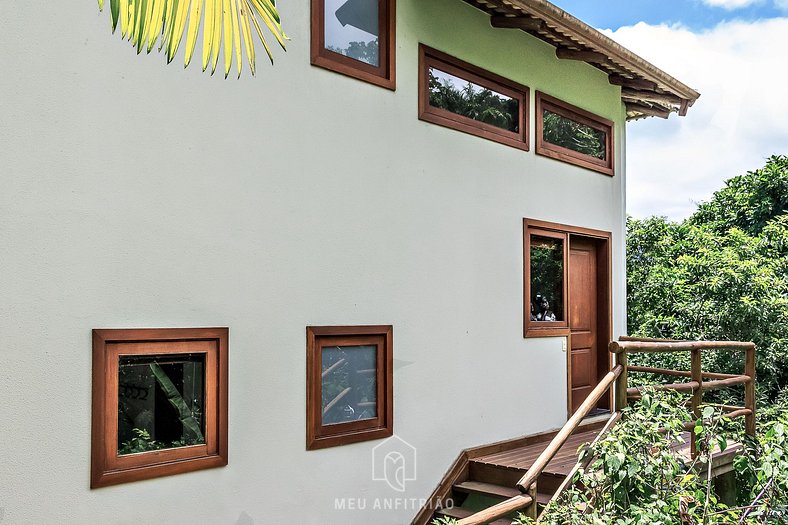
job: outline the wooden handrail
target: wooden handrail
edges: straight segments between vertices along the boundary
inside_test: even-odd
[[[571,435],[575,432],[584,418],[595,408],[602,397],[621,374],[623,367],[619,365],[611,370],[598,384],[547,447],[540,455],[517,484],[518,488],[525,493],[531,486]]]
[[[502,518],[511,513],[535,504],[535,483],[549,463],[570,437],[577,429],[582,421],[597,404],[602,397],[610,388],[623,371],[623,366],[617,365],[599,383],[535,461],[516,485],[521,491],[530,493],[513,497],[458,521],[458,525],[481,525]]]
[[[690,351],[701,350],[732,350],[747,351],[755,348],[754,343],[748,342],[722,341],[683,341],[667,342],[645,341],[615,341],[610,343],[609,348],[611,352],[617,354],[625,352],[630,353],[660,353]]]
[[[677,370],[639,366],[630,365],[628,370],[632,372],[651,373],[649,374],[664,375],[678,377],[685,377],[690,378],[692,375],[690,371]],[[716,379],[726,379],[739,376],[736,374],[730,374],[716,373],[703,371],[702,374],[703,378]]]
[[[751,437],[755,435],[756,414],[755,383],[755,359],[756,345],[751,342],[723,341],[686,341],[646,338],[621,337],[619,341],[610,342],[609,351],[616,355],[617,362],[623,366],[624,370],[616,382],[615,393],[616,410],[626,407],[630,399],[641,399],[641,388],[628,388],[628,372],[650,373],[691,379],[687,382],[652,386],[656,390],[670,390],[693,393],[689,403],[694,419],[700,419],[704,392],[741,385],[745,387],[745,407],[722,407],[728,417],[745,417],[745,430]],[[628,353],[663,353],[690,351],[692,364],[690,371],[683,371],[628,365]],[[744,370],[741,375],[716,373],[702,371],[701,351],[737,351],[745,353]],[[691,441],[690,445],[693,458],[697,456],[696,439],[693,422],[685,426],[690,429]]]

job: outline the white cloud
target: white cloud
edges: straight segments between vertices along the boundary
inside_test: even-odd
[[[786,11],[788,11],[788,0],[775,0],[775,4],[777,8]]]
[[[756,4],[761,2],[761,0],[702,0],[704,4],[714,7],[720,7],[727,10],[732,10],[741,8]],[[776,0],[779,1],[785,1],[783,0]]]
[[[606,33],[667,72],[701,92],[702,96],[685,117],[681,118],[674,114],[668,121],[653,118],[628,124],[628,212],[635,216],[666,215],[675,219],[686,217],[694,210],[694,203],[708,199],[724,180],[762,166],[766,158],[774,154],[788,154],[788,98],[784,87],[788,84],[788,69],[783,67],[788,41],[788,17],[754,22],[728,22],[698,33],[679,26],[653,26],[643,23]]]

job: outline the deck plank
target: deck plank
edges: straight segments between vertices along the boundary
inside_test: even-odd
[[[476,457],[471,461],[492,465],[523,470],[530,468],[545,448],[547,443],[534,443],[513,449]],[[544,473],[567,475],[576,463],[578,458],[578,448],[585,443],[589,443],[594,440],[598,433],[597,429],[589,431],[580,432],[570,437],[546,468]]]

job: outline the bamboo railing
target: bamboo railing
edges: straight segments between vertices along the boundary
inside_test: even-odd
[[[550,462],[580,425],[585,417],[596,407],[599,401],[620,377],[624,370],[623,366],[617,365],[605,376],[540,455],[516,485],[524,494],[513,497],[493,506],[460,520],[457,525],[481,525],[504,517],[510,513],[523,510],[525,514],[535,519],[537,512],[536,496],[537,492],[537,480]]]
[[[755,344],[750,342],[712,341],[683,341],[626,337],[621,337],[619,341],[609,343],[609,351],[616,355],[617,364],[622,367],[622,372],[616,381],[615,396],[616,410],[620,410],[627,406],[630,400],[640,399],[640,389],[628,387],[629,373],[633,372],[654,374],[690,379],[685,382],[660,385],[652,388],[659,390],[669,390],[692,393],[690,405],[693,416],[698,420],[701,416],[700,407],[703,403],[704,392],[744,385],[744,406],[718,405],[729,419],[745,417],[745,432],[754,437],[756,429],[756,414],[755,373],[756,349]],[[671,352],[691,352],[691,370],[687,371],[628,365],[628,355],[632,353],[668,353]],[[744,352],[745,356],[743,373],[738,375],[709,372],[702,369],[702,355],[703,351],[729,351]],[[697,456],[696,437],[694,430],[694,422],[686,422],[685,429],[690,431],[691,440],[690,448],[693,459]]]

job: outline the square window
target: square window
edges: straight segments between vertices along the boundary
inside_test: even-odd
[[[537,130],[536,153],[542,155],[612,176],[614,175],[613,122],[537,91],[536,97],[537,105]]]
[[[227,465],[227,356],[228,328],[209,328],[205,329],[147,329],[93,330],[93,393],[92,488],[218,466]]]
[[[311,450],[388,437],[393,434],[392,343],[392,326],[366,326],[362,327],[307,327],[307,449]]]
[[[312,0],[312,25],[311,44],[312,64],[391,89],[395,88],[394,56],[395,52],[395,0]]]
[[[420,44],[419,119],[527,151],[529,147],[528,138],[528,116],[529,92],[528,88],[488,71],[426,46]]]

